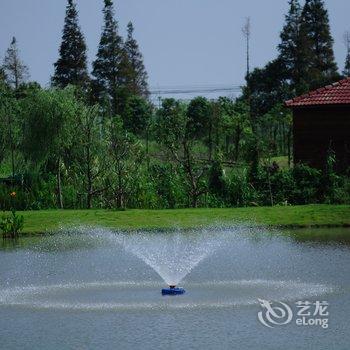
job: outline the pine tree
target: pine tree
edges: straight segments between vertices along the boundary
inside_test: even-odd
[[[121,65],[123,61],[123,40],[118,34],[118,22],[114,19],[113,0],[104,0],[104,7],[103,11],[104,17],[104,25],[100,41],[96,59],[93,63],[93,70],[92,74],[95,78],[94,85],[94,92],[98,99],[107,97],[109,100],[111,105],[112,113],[116,114],[119,112],[118,101],[119,88],[123,83],[123,77],[121,73]]]
[[[72,0],[68,0],[64,27],[63,32],[62,41],[59,52],[60,56],[58,60],[54,65],[55,69],[55,73],[52,79],[52,84],[63,88],[70,84],[73,85],[84,87],[89,80],[87,68],[87,56],[86,51],[87,49],[84,37],[81,31],[78,21],[78,13],[76,8],[76,4]]]
[[[19,56],[19,50],[18,50],[16,38],[14,37],[12,40],[11,44],[6,53],[3,64],[3,73],[6,78],[8,84],[16,89],[29,78],[29,72],[27,67],[21,60]]]
[[[124,46],[130,65],[130,69],[128,79],[129,86],[132,94],[135,95],[139,95],[144,97],[148,97],[149,93],[148,86],[148,75],[145,68],[142,55],[139,49],[138,44],[133,35],[134,33],[134,29],[133,25],[130,21],[127,27],[127,39]]]
[[[5,71],[3,67],[0,67],[0,83],[5,83],[7,79],[6,80],[6,76]]]
[[[300,27],[301,21],[301,12],[302,12],[299,0],[290,0],[289,3],[290,7],[288,13],[285,17],[285,24],[280,35],[281,41],[278,47],[279,53],[279,58],[285,68],[285,77],[289,82],[291,86],[291,92],[293,98],[296,95],[304,93],[307,89],[307,85],[304,79],[308,61],[308,53],[307,44]]]
[[[346,77],[350,77],[350,32],[346,31],[344,35],[344,43],[346,47],[347,52],[343,74]]]
[[[301,15],[301,29],[302,35],[306,35],[309,52],[308,58],[309,64],[307,77],[311,88],[317,88],[326,84],[333,82],[339,78],[338,70],[334,55],[333,46],[334,41],[331,35],[330,29],[328,12],[325,7],[323,0],[306,0],[306,2]]]
[[[346,60],[345,63],[344,71],[343,72],[344,76],[349,77],[350,77],[350,50],[347,54]]]

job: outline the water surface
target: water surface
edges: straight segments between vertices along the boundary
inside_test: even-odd
[[[141,233],[127,237],[102,230],[86,229],[50,237],[20,239],[17,243],[2,242],[0,252],[0,347],[4,349],[173,349],[177,348],[192,349],[311,349],[348,349],[350,342],[349,316],[350,312],[350,247],[343,238],[350,234],[346,229],[310,231],[289,235],[240,227],[229,230],[212,230],[201,232],[203,240],[198,240],[197,233],[180,233],[168,236],[164,233],[153,233],[142,240]],[[283,301],[295,309],[295,301],[325,301],[329,303],[329,328],[298,326],[294,323],[269,329],[258,322],[258,312],[262,310],[258,299]],[[160,291],[165,285],[165,280],[175,278],[186,291],[186,295],[174,297],[162,297]],[[182,266],[175,267],[173,256],[183,261]],[[159,262],[162,268],[154,268]]]

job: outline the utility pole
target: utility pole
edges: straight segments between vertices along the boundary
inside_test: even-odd
[[[251,172],[251,179],[254,183],[256,180],[257,173],[259,165],[259,147],[257,131],[257,125],[256,118],[252,111],[251,95],[252,95],[249,76],[250,74],[250,50],[251,28],[251,22],[250,17],[247,17],[244,25],[242,28],[242,33],[245,40],[246,46],[246,60],[247,64],[246,71],[246,89],[248,109],[248,114],[252,129],[254,142],[253,147],[252,157]]]
[[[251,22],[250,17],[247,17],[244,25],[242,28],[242,32],[244,37],[246,41],[246,60],[247,64],[246,75],[246,80],[248,79],[250,72],[250,46],[251,28]]]
[[[252,129],[254,134],[256,134],[256,126],[255,119],[252,114],[251,107],[251,91],[249,79],[250,71],[250,49],[251,27],[251,22],[250,17],[247,17],[244,25],[242,28],[242,33],[246,43],[246,78],[247,99],[249,118],[252,124]]]

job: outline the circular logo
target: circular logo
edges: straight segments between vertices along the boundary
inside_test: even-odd
[[[263,310],[258,313],[258,318],[261,323],[265,326],[269,328],[273,328],[275,326],[281,326],[290,323],[293,317],[293,313],[290,307],[286,304],[282,302],[278,302],[274,303],[266,300],[258,299],[260,303]]]

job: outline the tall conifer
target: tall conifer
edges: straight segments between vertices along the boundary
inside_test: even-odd
[[[339,78],[338,70],[334,55],[333,46],[334,41],[331,35],[330,29],[328,12],[325,7],[323,0],[306,0],[306,2],[301,15],[301,31],[306,37],[309,50],[308,60],[309,60],[307,79],[310,81],[310,88],[316,88],[332,82]]]
[[[350,32],[346,31],[344,35],[344,43],[346,47],[347,53],[345,63],[344,72],[343,70],[343,75],[347,77],[350,77]]]
[[[309,51],[307,47],[307,41],[300,28],[301,20],[301,14],[302,10],[300,5],[299,0],[289,0],[289,4],[290,6],[289,11],[285,18],[285,24],[280,35],[281,39],[281,42],[278,47],[279,53],[279,58],[285,70],[285,78],[289,81],[291,88],[291,95],[297,95],[303,93],[308,88],[307,84],[304,80],[306,69],[307,71],[308,59],[308,55]]]
[[[343,72],[344,76],[349,77],[350,77],[350,52],[348,52],[346,58],[344,70]]]
[[[93,63],[93,69],[92,74],[95,78],[94,83],[95,93],[98,98],[108,98],[110,102],[113,114],[119,113],[118,108],[118,95],[120,86],[123,84],[123,77],[121,73],[121,64],[123,61],[123,41],[121,37],[118,33],[118,24],[114,17],[113,0],[104,0],[104,7],[103,11],[104,17],[104,24],[96,59]]]
[[[138,95],[146,97],[149,95],[148,84],[148,75],[144,66],[143,57],[141,53],[137,42],[134,37],[134,29],[133,25],[130,21],[127,27],[127,39],[124,46],[128,59],[130,67],[129,71],[128,82],[132,95]]]
[[[76,5],[73,0],[68,0],[64,27],[63,32],[62,41],[59,52],[60,56],[57,62],[54,64],[55,70],[54,76],[52,78],[52,84],[63,88],[70,84],[78,86],[85,86],[88,80],[86,46],[84,37],[81,31],[78,21],[78,13],[76,7]]]
[[[3,76],[6,80],[8,84],[16,89],[18,89],[21,84],[26,82],[29,77],[29,72],[28,67],[24,64],[20,58],[19,54],[19,50],[17,45],[17,41],[15,37],[13,37],[12,41],[10,46],[6,52],[2,68],[3,72]]]

